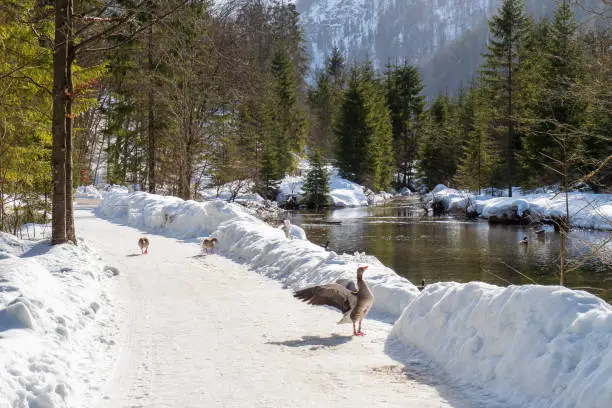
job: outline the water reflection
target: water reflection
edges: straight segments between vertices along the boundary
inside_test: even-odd
[[[303,226],[310,240],[321,245],[330,240],[329,249],[341,253],[366,252],[375,256],[398,273],[415,283],[424,278],[426,282],[449,281],[465,282],[477,280],[501,285],[531,283],[528,277],[541,284],[557,284],[559,280],[559,236],[550,229],[541,235],[535,234],[533,228],[516,226],[489,225],[486,221],[464,221],[451,218],[433,218],[424,216],[416,201],[395,203],[385,207],[338,209],[317,214],[301,212],[292,213],[292,222]],[[609,261],[612,248],[609,244],[603,258],[607,258],[607,263],[596,258],[584,261],[591,248],[609,237],[609,232],[575,230],[569,234],[569,247],[566,252],[571,268],[577,261],[586,262],[567,276],[567,287],[591,287],[606,290],[593,292],[608,300],[612,300],[612,268]],[[529,245],[517,244],[525,236],[529,237]],[[340,221],[340,225],[327,223]],[[527,276],[522,276],[516,270]]]

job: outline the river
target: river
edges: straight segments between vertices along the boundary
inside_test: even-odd
[[[485,220],[471,221],[450,217],[436,217],[426,216],[417,199],[409,198],[392,201],[383,206],[326,210],[318,213],[304,210],[290,213],[292,222],[303,227],[310,241],[322,245],[329,241],[328,249],[341,253],[365,252],[376,257],[387,266],[417,285],[422,279],[427,283],[446,281],[466,282],[479,281],[500,285],[537,283],[542,284],[558,284],[560,265],[559,235],[551,227],[543,234],[537,235],[531,226],[491,225]],[[590,256],[592,250],[609,237],[611,232],[574,229],[569,233],[566,251],[569,272],[566,278],[566,286],[573,288],[583,288],[611,302],[612,298],[612,250],[610,242],[599,256]],[[526,235],[529,243],[525,246],[518,243]]]

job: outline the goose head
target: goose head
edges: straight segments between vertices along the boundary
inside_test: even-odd
[[[358,267],[357,272],[357,277],[358,279],[362,279],[363,278],[363,274],[368,267],[367,265],[363,266]]]

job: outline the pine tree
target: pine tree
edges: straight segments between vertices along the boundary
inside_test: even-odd
[[[552,23],[546,30],[546,37],[540,41],[538,51],[539,75],[533,78],[538,80],[538,90],[537,99],[532,100],[534,121],[529,132],[523,138],[525,152],[522,156],[523,164],[526,168],[526,173],[530,175],[528,185],[554,184],[560,181],[560,173],[571,178],[578,178],[581,163],[586,153],[583,149],[589,144],[587,134],[583,129],[587,104],[583,100],[580,89],[585,77],[585,71],[583,61],[584,57],[578,45],[575,19],[569,3],[565,1],[559,3]],[[567,172],[560,168],[559,163],[565,163]]]
[[[390,113],[387,103],[385,91],[380,81],[373,78],[364,80],[361,87],[366,110],[366,123],[369,133],[366,153],[365,157],[367,166],[367,173],[364,178],[364,184],[373,190],[378,191],[387,190],[390,186],[395,171],[393,152],[393,138]]]
[[[271,106],[268,104],[263,104],[260,108],[257,119],[258,137],[257,150],[259,166],[256,187],[259,194],[263,197],[270,200],[275,200],[277,196],[278,190],[283,173],[280,167],[278,144],[276,138],[278,134],[278,124],[273,120],[270,112]]]
[[[524,50],[523,46],[528,32],[529,22],[525,14],[524,0],[503,0],[499,13],[490,20],[489,25],[492,37],[489,41],[488,52],[483,55],[486,59],[482,72],[483,78],[490,90],[492,99],[498,112],[499,119],[504,122],[505,132],[504,155],[506,169],[505,176],[509,195],[512,196],[512,186],[515,181],[516,166],[515,155],[520,148],[519,123],[516,117],[520,117],[518,100],[520,99],[521,85],[519,79],[519,71],[522,62],[521,57]]]
[[[366,122],[366,113],[362,94],[360,90],[360,81],[358,69],[352,68],[348,82],[348,86],[345,92],[337,121],[334,130],[338,140],[336,157],[339,170],[343,177],[358,182],[362,181],[363,162],[367,148],[368,130]]]
[[[457,165],[461,151],[457,134],[456,108],[445,94],[435,100],[426,114],[422,129],[423,139],[419,149],[419,163],[418,168],[428,187],[432,188],[438,184],[450,185],[457,170]]]
[[[274,85],[275,94],[273,119],[276,123],[277,130],[276,139],[276,145],[278,164],[278,170],[283,174],[290,170],[294,165],[292,152],[300,153],[303,147],[304,138],[306,129],[305,117],[298,103],[298,87],[293,66],[288,54],[283,48],[279,46],[276,51],[272,60],[271,69]]]
[[[328,204],[330,191],[329,184],[329,173],[325,167],[320,152],[314,150],[309,158],[310,168],[303,186],[302,189],[304,193],[303,202],[307,207],[317,209]]]
[[[407,186],[411,182],[413,165],[418,151],[418,141],[417,136],[420,117],[425,106],[424,97],[421,93],[423,89],[419,73],[416,67],[404,63],[400,66],[388,65],[386,75],[387,100],[391,113],[395,164],[398,169],[401,178],[397,183],[399,187]]]
[[[316,73],[316,83],[315,88],[311,89],[308,96],[310,111],[313,117],[310,126],[310,136],[309,145],[320,150],[325,156],[330,156],[333,151],[334,142],[333,131],[333,123],[334,111],[333,107],[331,89],[328,76],[325,72],[320,71]]]
[[[275,97],[273,90],[268,87],[256,98],[241,108],[241,123],[240,130],[246,137],[241,144],[246,147],[252,146],[255,151],[255,160],[257,164],[256,185],[256,191],[263,197],[270,200],[276,200],[280,179],[284,176],[280,167],[278,145],[279,123],[276,119],[275,114],[276,106],[274,105]]]
[[[280,184],[280,173],[278,167],[278,154],[274,145],[268,138],[264,138],[262,146],[258,181],[256,188],[257,187],[258,192],[265,198],[271,200],[275,200],[278,193],[278,188]]]
[[[316,80],[316,84],[314,88],[309,91],[309,104],[314,120],[310,127],[311,134],[310,141],[310,145],[319,149],[325,157],[332,157],[336,142],[333,130],[333,124],[338,114],[341,102],[345,79],[345,71],[344,60],[338,48],[334,47],[331,55],[326,60],[324,70],[320,70],[315,74]]]
[[[612,38],[610,34],[590,33],[581,37],[579,44],[584,52],[586,70],[585,79],[577,93],[588,103],[585,115],[584,132],[589,137],[584,138],[586,160],[582,171],[587,175],[584,179],[594,191],[612,193],[612,167],[611,163],[612,151],[612,144],[607,135],[612,135],[612,80],[612,54],[609,50],[612,46]]]
[[[489,112],[482,100],[481,92],[474,84],[467,92],[460,95],[458,102],[458,124],[459,136],[463,143],[463,153],[458,165],[455,179],[459,187],[480,193],[482,187],[492,184],[492,173],[497,161],[494,143],[490,140],[488,132],[488,120]]]
[[[386,102],[385,92],[380,82],[375,76],[370,62],[352,68],[348,84],[335,128],[338,139],[337,154],[337,164],[344,177],[364,185],[374,190],[380,190],[388,188],[393,176],[393,156],[392,135],[390,115]]]
[[[345,60],[341,52],[337,46],[332,47],[331,55],[326,59],[325,68],[325,73],[329,79],[331,88],[337,91],[343,89],[345,84],[346,71]]]

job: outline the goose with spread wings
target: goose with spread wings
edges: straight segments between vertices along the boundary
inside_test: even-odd
[[[362,322],[371,308],[373,303],[374,298],[372,292],[363,278],[363,274],[368,266],[362,266],[357,269],[357,286],[351,281],[347,279],[341,279],[332,284],[320,285],[299,290],[294,293],[294,297],[313,305],[326,305],[334,307],[343,312],[343,317],[337,324],[353,322],[353,331],[355,336],[363,336],[362,327]],[[358,322],[358,328],[355,327]]]

